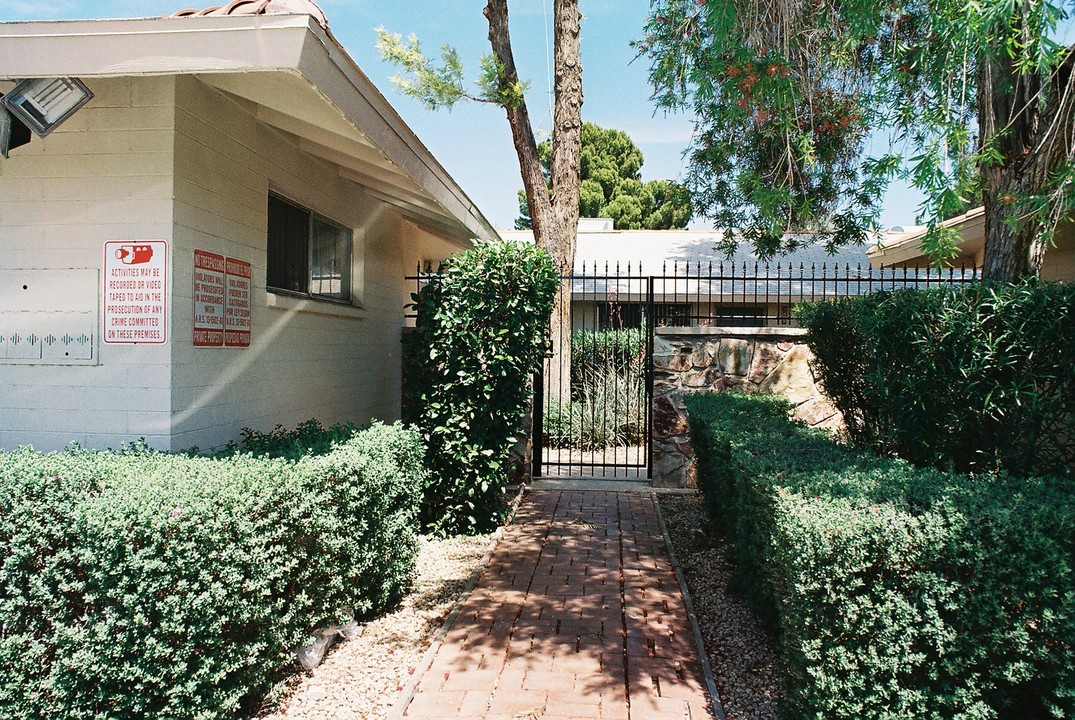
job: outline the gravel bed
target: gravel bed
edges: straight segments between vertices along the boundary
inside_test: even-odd
[[[667,525],[672,544],[686,579],[717,685],[721,703],[729,720],[778,720],[787,704],[784,671],[778,657],[775,638],[763,627],[755,614],[729,588],[732,572],[725,545],[713,532],[706,530],[707,518],[701,496],[687,495],[657,495]]]
[[[337,640],[317,669],[293,676],[274,692],[259,718],[275,720],[379,720],[386,717],[407,684],[436,632],[441,626],[493,541],[491,535],[444,539],[421,538],[414,589],[394,610],[363,624],[359,635],[349,640]]]

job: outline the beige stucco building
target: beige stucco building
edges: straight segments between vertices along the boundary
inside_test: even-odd
[[[237,438],[242,427],[265,430],[315,417],[324,423],[398,417],[402,310],[412,290],[404,278],[420,261],[436,261],[468,246],[472,237],[495,238],[497,233],[338,44],[311,3],[312,16],[292,1],[245,3],[244,14],[106,21],[0,23],[0,78],[78,77],[93,92],[93,98],[47,137],[36,137],[0,161],[0,449],[26,444],[53,450],[74,441],[89,447],[113,447],[141,436],[158,449],[212,448]]]
[[[921,226],[906,227],[902,232],[887,234],[880,243],[870,248],[867,252],[873,267],[900,268],[926,268],[931,263],[921,248],[921,242],[928,228]],[[956,246],[960,254],[949,262],[950,266],[957,268],[982,268],[984,256],[985,219],[984,207],[978,207],[942,223],[956,231],[960,239]],[[1067,220],[1059,226],[1054,237],[1055,245],[1047,250],[1044,256],[1041,275],[1045,280],[1068,281],[1075,280],[1075,224]]]
[[[572,330],[595,330],[610,327],[639,327],[650,291],[657,326],[693,327],[766,326],[778,327],[794,325],[791,313],[794,303],[867,291],[870,265],[863,246],[842,247],[832,254],[813,236],[799,236],[800,248],[767,261],[758,258],[750,244],[744,241],[730,258],[718,248],[723,233],[713,230],[616,230],[611,219],[584,218],[579,221],[572,287]],[[501,231],[506,241],[533,243],[532,230]]]

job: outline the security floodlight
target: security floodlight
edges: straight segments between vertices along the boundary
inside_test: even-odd
[[[93,93],[80,80],[73,78],[36,78],[21,80],[14,88],[2,97],[0,101],[10,112],[38,135],[43,137],[47,135],[93,97]]]

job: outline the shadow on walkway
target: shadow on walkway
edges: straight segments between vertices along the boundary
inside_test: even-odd
[[[651,494],[590,491],[536,491],[525,500],[437,652],[404,716],[410,718],[466,718],[496,720],[513,718],[655,720],[711,717],[700,661],[673,568],[670,563]]]

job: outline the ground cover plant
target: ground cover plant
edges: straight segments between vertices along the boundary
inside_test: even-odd
[[[515,463],[512,451],[523,434],[522,422],[530,403],[530,378],[537,369],[545,350],[545,340],[559,279],[548,253],[531,246],[511,243],[477,242],[474,248],[445,262],[413,300],[417,314],[416,329],[404,337],[408,369],[410,420],[417,424],[427,448],[426,464],[430,471],[422,501],[422,523],[430,531],[439,535],[489,530],[504,520],[508,511],[504,492]]]
[[[901,456],[919,465],[989,470],[999,466],[1013,473],[1068,473],[1075,464],[1075,368],[1070,353],[1075,344],[1075,286],[1029,280],[1016,284],[983,283],[961,288],[887,292],[800,306],[796,312],[810,332],[809,343],[816,358],[815,369],[828,394],[844,416],[850,438],[857,445]]]
[[[822,433],[788,421],[788,406],[778,398],[728,394],[686,397],[702,489],[716,524],[732,546],[738,584],[752,604],[778,628],[796,718],[1061,718],[1075,715],[1075,515],[1071,482],[1064,477],[945,473],[841,446]]]
[[[26,449],[0,455],[0,714],[5,718],[228,718],[250,714],[315,628],[372,613],[392,604],[409,585],[417,549],[417,509],[423,477],[421,444],[415,431],[378,424],[354,433],[326,452],[290,460],[254,457],[244,452],[216,459],[129,449],[119,453],[78,451],[45,454]]]

